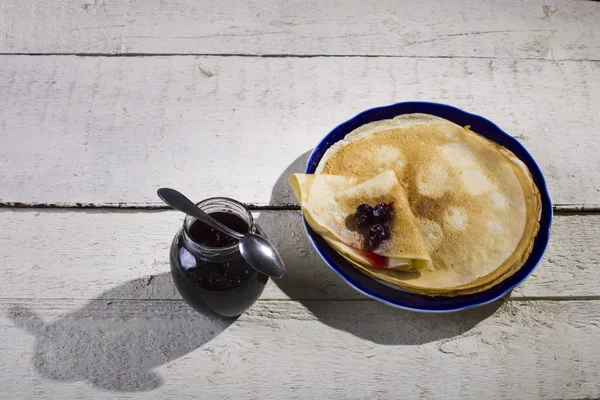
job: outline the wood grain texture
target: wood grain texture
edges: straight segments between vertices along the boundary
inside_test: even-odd
[[[600,83],[600,63],[515,60],[359,58],[133,57],[49,57],[3,56],[0,71],[0,183],[0,202],[159,204],[155,189],[162,185],[174,186],[194,197],[229,196],[248,203],[279,204],[296,203],[285,181],[291,172],[303,170],[309,152],[335,125],[370,107],[408,100],[427,100],[445,102],[487,117],[518,139],[527,147],[544,171],[555,204],[600,204]]]
[[[534,302],[513,301],[450,315],[430,315],[405,312],[374,302],[340,302],[316,301],[307,306],[296,302],[260,301],[238,319],[226,321],[192,311],[183,302],[145,301],[0,301],[0,350],[6,367],[0,375],[1,396],[9,395],[11,399],[98,398],[144,399],[221,398],[278,398],[285,392],[287,398],[368,399],[397,397],[400,392],[404,398],[559,399],[599,398],[600,394],[600,348],[596,345],[600,332],[600,301]]]
[[[253,0],[249,2],[208,0],[200,3],[190,0],[161,1],[153,0],[143,2],[110,0],[80,1],[44,0],[1,0],[0,5],[0,52],[6,53],[205,54],[223,54],[380,55],[422,57],[469,57],[571,59],[600,60],[600,28],[597,22],[600,17],[600,5],[590,1],[560,1],[554,0],[479,2],[474,0],[455,2],[441,0],[377,1],[335,1],[329,2],[290,0],[274,3],[267,0]]]
[[[172,211],[150,212],[58,211],[2,210],[0,214],[0,226],[7,227],[0,232],[0,298],[70,299],[181,299],[173,285],[169,271],[168,250],[171,240],[181,223],[182,214]],[[599,264],[600,215],[584,216],[556,216],[549,248],[543,261],[534,274],[511,294],[516,298],[537,298],[600,297]],[[263,299],[328,300],[364,299],[324,264],[308,242],[302,225],[300,213],[296,211],[264,211],[257,215],[257,220],[282,254],[288,270],[284,278],[275,282],[270,281],[262,296]]]

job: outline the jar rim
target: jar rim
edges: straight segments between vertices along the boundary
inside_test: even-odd
[[[206,211],[203,207],[216,203],[220,203],[224,205],[233,205],[239,213],[238,216],[242,217],[248,225],[248,231],[239,233],[249,233],[255,228],[254,219],[251,213],[244,204],[234,199],[225,197],[209,197],[195,204],[204,211]],[[183,226],[183,230],[189,241],[201,252],[218,252],[222,254],[227,254],[239,251],[239,240],[230,246],[218,247],[212,247],[203,245],[194,240],[189,233],[189,229],[197,219],[197,218],[187,215],[184,220]]]

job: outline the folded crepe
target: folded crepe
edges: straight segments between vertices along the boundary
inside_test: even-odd
[[[415,217],[410,207],[402,186],[393,171],[389,170],[370,178],[327,175],[293,174],[288,181],[301,205],[305,218],[310,226],[344,256],[362,265],[368,265],[373,268],[389,268],[408,271],[415,271],[425,268],[430,259],[426,245]],[[362,204],[376,205],[381,203],[393,203],[394,216],[389,223],[390,236],[372,251],[365,251],[365,237],[355,222],[355,209]]]
[[[316,170],[317,176],[343,176],[347,179],[368,179],[391,169],[403,185],[405,197],[419,228],[418,236],[424,239],[430,263],[415,275],[393,269],[374,268],[367,261],[346,255],[354,248],[353,243],[342,240],[333,234],[324,237],[339,252],[350,260],[354,266],[369,276],[417,293],[450,296],[480,292],[505,280],[521,268],[531,251],[538,230],[541,199],[529,170],[512,152],[470,130],[438,117],[422,114],[412,114],[367,124],[357,129],[335,144],[325,153]],[[306,199],[298,198],[303,206]]]

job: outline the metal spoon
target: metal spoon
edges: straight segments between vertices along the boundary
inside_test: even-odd
[[[159,197],[167,204],[176,209],[196,218],[206,224],[219,231],[239,240],[239,246],[241,254],[246,261],[254,268],[264,274],[274,278],[279,278],[283,276],[285,272],[285,266],[280,256],[274,246],[266,239],[256,234],[250,233],[242,234],[233,230],[216,220],[196,206],[193,202],[184,195],[176,190],[168,188],[160,188],[157,192]]]

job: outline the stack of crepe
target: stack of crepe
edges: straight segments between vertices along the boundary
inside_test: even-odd
[[[411,114],[368,124],[357,129],[329,148],[320,161],[315,174],[293,174],[289,181],[301,206],[308,224],[357,269],[371,277],[413,292],[434,296],[455,296],[481,292],[505,280],[521,268],[531,251],[539,226],[541,198],[528,169],[512,152],[470,130],[438,117],[424,114]],[[389,225],[391,236],[371,252],[365,251],[364,238],[354,219],[354,211],[359,204],[390,203],[394,203],[394,216]]]

